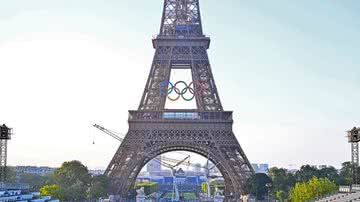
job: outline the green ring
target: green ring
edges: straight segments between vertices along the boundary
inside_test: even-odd
[[[188,101],[192,101],[195,97],[195,94],[191,94],[193,95],[192,98],[187,99],[187,98],[184,97],[184,93],[185,94],[187,90],[187,88],[184,88],[181,93],[182,93],[181,96],[184,100],[190,102]],[[190,92],[190,89],[193,89],[189,87],[188,86]],[[186,90],[185,93],[182,92],[185,90]]]

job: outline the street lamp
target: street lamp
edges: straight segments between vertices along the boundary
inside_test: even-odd
[[[270,190],[272,186],[272,184],[271,183],[267,183],[266,186],[268,190],[268,202],[270,202]]]

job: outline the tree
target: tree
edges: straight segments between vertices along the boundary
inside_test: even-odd
[[[20,181],[23,183],[29,184],[32,191],[37,191],[44,185],[48,183],[50,183],[51,177],[52,176],[48,175],[44,176],[27,173],[22,173],[20,176]]]
[[[296,172],[295,176],[296,176],[297,181],[305,182],[308,181],[314,177],[314,176],[319,177],[319,171],[315,166],[305,165],[303,166],[301,166],[300,170]]]
[[[94,176],[91,181],[91,184],[88,191],[88,197],[91,198],[98,198],[102,197],[107,196],[109,187],[109,179],[104,175],[100,175],[98,176]]]
[[[55,170],[54,175],[54,179],[55,183],[61,187],[64,191],[64,200],[82,201],[86,198],[86,194],[91,181],[91,177],[89,173],[87,168],[81,162],[77,161],[71,161],[69,162],[64,162],[61,167]]]
[[[298,182],[292,190],[291,188],[290,194],[291,200],[294,202],[302,202],[311,200],[316,198],[321,197],[329,193],[334,192],[337,188],[336,184],[328,179],[326,178],[321,178],[313,177],[313,178],[306,182]]]
[[[350,162],[344,162],[340,171],[339,176],[338,184],[341,185],[351,185],[353,182],[353,176],[352,172],[355,167],[360,174],[359,169],[357,166]],[[358,182],[360,182],[359,180],[359,176],[358,178]]]
[[[225,187],[224,182],[219,181],[215,180],[214,180],[210,182],[210,194],[213,195],[215,194],[216,187],[219,191],[220,190],[224,191]],[[207,183],[205,182],[204,181],[201,185],[201,189],[203,193],[208,193],[207,187]]]
[[[265,184],[272,183],[271,179],[265,174],[263,173],[256,173],[256,174],[251,176],[248,180],[247,185],[245,188],[245,192],[255,195],[258,200],[262,200],[264,199],[264,195],[268,192],[268,189]]]
[[[272,192],[273,195],[277,195],[276,196],[281,202],[281,199],[282,198],[284,200],[288,197],[288,193],[291,188],[295,185],[296,181],[295,176],[287,170],[283,168],[282,168],[272,167],[274,168],[270,168],[268,172],[271,179],[273,183]],[[281,197],[281,198],[279,198],[280,195]]]
[[[6,178],[5,182],[9,183],[13,183],[16,182],[16,171],[15,167],[7,166],[6,169]]]
[[[288,194],[284,191],[277,191],[276,194],[277,199],[278,198],[280,202],[284,202],[287,197]]]
[[[319,177],[322,178],[326,178],[330,180],[331,181],[336,182],[336,184],[338,184],[340,179],[337,169],[331,166],[326,167],[322,168],[319,171]]]
[[[52,185],[47,185],[43,186],[40,190],[40,194],[43,196],[51,196],[60,200],[64,200],[65,198],[65,194],[63,189],[58,185],[54,184]]]

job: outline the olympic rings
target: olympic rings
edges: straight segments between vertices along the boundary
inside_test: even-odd
[[[161,95],[166,96],[166,95],[171,93],[172,92],[174,87],[172,83],[169,81],[163,81],[161,82],[160,83],[160,91]],[[163,92],[163,88],[164,86],[165,88],[164,83],[166,83],[166,85],[170,84],[171,88],[169,89],[172,89],[168,92],[167,93]]]
[[[171,101],[176,101],[180,99],[180,97],[185,101],[191,101],[196,97],[194,96],[199,96],[205,89],[204,85],[198,81],[194,81],[189,84],[189,85],[184,81],[178,81],[174,84],[173,84],[169,81],[165,80],[161,82],[160,83],[160,88],[159,88],[161,96],[167,96],[167,98]],[[170,97],[170,96],[173,92],[178,95],[174,98]],[[181,91],[178,87],[179,84],[185,85],[184,86]],[[187,94],[188,91],[189,93],[193,95],[190,97],[186,97],[185,94]],[[166,88],[165,87],[170,85],[170,87]]]

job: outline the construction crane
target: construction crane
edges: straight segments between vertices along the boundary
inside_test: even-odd
[[[11,138],[12,133],[12,129],[7,127],[4,123],[3,125],[0,125],[0,180],[1,182],[5,182],[6,181],[7,163],[7,143]]]
[[[121,142],[123,141],[123,137],[122,139],[119,135],[123,136],[123,135],[119,133],[105,128],[97,124],[95,124],[92,126],[98,129],[112,137]]]
[[[97,124],[95,124],[92,126],[107,134],[120,142],[124,141],[123,140],[123,138],[119,136],[125,136],[120,133],[107,129],[104,127]],[[168,162],[177,163],[179,162],[179,160],[168,158],[163,156],[161,157],[156,157],[157,160],[161,161],[163,160]],[[189,162],[184,161],[180,164],[190,166],[195,166]]]

